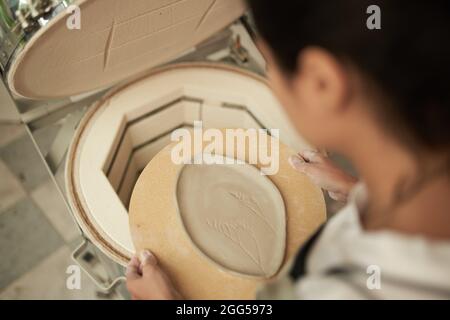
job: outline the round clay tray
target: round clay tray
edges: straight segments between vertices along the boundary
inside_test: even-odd
[[[137,250],[150,249],[157,257],[162,267],[166,270],[183,297],[190,299],[253,299],[258,286],[270,280],[264,277],[252,276],[236,273],[220,266],[212,261],[194,244],[183,223],[179,213],[175,194],[179,176],[184,166],[174,164],[171,160],[171,151],[176,142],[165,148],[149,163],[140,176],[132,194],[130,206],[130,226],[133,242]],[[278,174],[267,176],[278,189],[284,201],[286,220],[286,233],[284,258],[280,270],[295,254],[301,244],[325,221],[326,209],[322,192],[304,175],[295,171],[288,163],[288,157],[296,153],[281,142],[280,147],[280,161]],[[248,163],[248,149],[244,158],[238,159]],[[231,153],[225,151],[221,156],[232,157]],[[260,164],[256,164],[256,168],[261,168]]]
[[[138,174],[159,151],[170,143],[170,132],[179,127],[190,126],[197,120],[203,121],[205,127],[222,128],[240,127],[247,128],[280,128],[280,139],[296,150],[308,147],[306,143],[295,131],[270,89],[265,79],[243,69],[222,64],[201,62],[170,65],[156,69],[148,74],[111,91],[91,107],[79,125],[68,154],[66,169],[66,184],[67,196],[76,220],[89,239],[109,257],[124,266],[135,252],[128,226],[128,201]]]

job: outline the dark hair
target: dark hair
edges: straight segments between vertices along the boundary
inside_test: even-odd
[[[381,104],[376,112],[389,127],[395,131],[395,135],[414,145],[434,150],[445,150],[448,154],[450,146],[450,1],[446,0],[371,0],[293,0],[285,1],[263,0],[248,0],[259,33],[272,49],[278,63],[286,73],[291,74],[296,71],[299,52],[307,46],[318,46],[328,51],[343,62],[348,61],[372,81],[376,86],[391,103]],[[381,30],[369,30],[366,24],[368,17],[367,8],[371,5],[378,5],[381,10]]]

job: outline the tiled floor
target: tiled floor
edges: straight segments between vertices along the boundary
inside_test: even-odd
[[[0,190],[0,212],[4,211],[8,208],[13,205],[25,196],[25,192],[21,184],[12,173],[4,162],[0,160],[0,175],[1,179]]]
[[[65,203],[61,199],[61,197],[58,193],[52,181],[48,180],[31,192],[31,197],[39,208],[44,214],[58,233],[59,233],[67,244],[71,242],[80,234],[73,219],[69,214],[60,214],[68,211]]]
[[[98,298],[94,284],[86,277],[82,277],[81,286],[82,290],[68,290],[66,286],[66,279],[67,275],[65,272],[68,265],[73,263],[70,260],[70,251],[68,247],[63,245],[49,255],[28,272],[21,277],[17,279],[4,290],[0,296],[3,299],[94,299]]]
[[[78,242],[79,233],[77,228],[69,214],[64,202],[53,183],[50,179],[32,143],[23,127],[12,125],[0,125],[0,299],[95,299],[99,297],[93,283],[82,272],[81,277],[81,290],[67,290],[66,281],[68,276],[66,272],[68,266],[73,264],[70,257],[72,245]],[[36,138],[41,148],[48,149],[52,140],[57,132],[57,128],[50,128],[36,133]]]
[[[1,215],[0,226],[0,254],[2,258],[2,262],[0,265],[0,288],[4,288],[13,280],[25,273],[31,268],[35,266],[43,259],[63,245],[62,238],[51,225],[45,216],[34,203],[31,199],[27,197],[14,205]]]

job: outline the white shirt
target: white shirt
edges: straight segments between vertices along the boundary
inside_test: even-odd
[[[367,194],[364,185],[358,185],[352,193],[348,204],[328,222],[309,250],[304,260],[305,274],[295,279],[291,276],[285,275],[262,289],[257,296],[261,298],[331,299],[450,299],[450,241],[432,241],[420,236],[405,235],[391,231],[364,231],[360,223],[360,213],[367,202]]]

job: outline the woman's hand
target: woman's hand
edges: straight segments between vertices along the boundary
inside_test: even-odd
[[[141,253],[140,258],[134,256],[130,261],[127,267],[126,273],[127,283],[127,287],[131,295],[134,300],[175,300],[182,299],[181,295],[177,292],[169,278],[160,267],[155,256],[147,250],[146,250]]]
[[[331,161],[316,151],[310,150],[301,151],[297,156],[291,156],[289,159],[291,166],[295,169],[305,174],[317,185],[328,192],[329,196],[336,201],[346,202],[350,191],[357,182],[357,179],[346,173]]]

